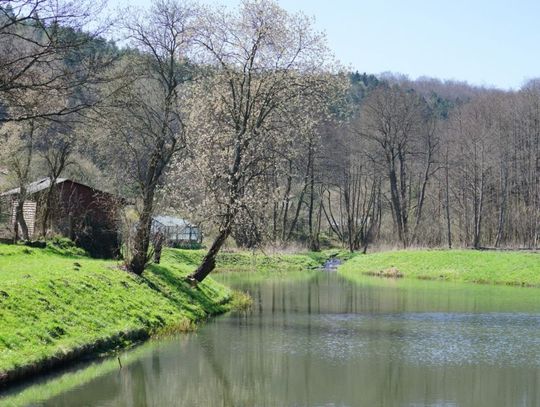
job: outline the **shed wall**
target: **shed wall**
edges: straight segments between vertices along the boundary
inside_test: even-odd
[[[23,217],[25,221],[28,228],[28,232],[30,237],[34,236],[36,219],[37,203],[34,201],[25,201],[23,205]],[[13,201],[11,217],[11,225],[15,225],[16,213],[18,206],[17,202]]]

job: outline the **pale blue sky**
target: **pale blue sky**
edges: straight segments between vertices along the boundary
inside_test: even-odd
[[[473,84],[509,88],[519,88],[526,79],[540,77],[540,0],[328,0],[280,0],[281,6],[290,11],[301,11],[316,18],[316,27],[326,32],[330,46],[339,60],[354,70],[376,74],[389,71],[406,74],[413,78],[424,75],[444,79],[464,80]],[[202,0],[206,4],[217,3],[234,6],[239,0],[223,0],[218,2]],[[132,0],[128,3],[143,6],[149,4],[149,0]],[[126,4],[126,0],[110,0],[111,4]]]

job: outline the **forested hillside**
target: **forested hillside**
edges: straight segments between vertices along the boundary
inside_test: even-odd
[[[539,247],[540,232],[540,82],[532,80],[516,91],[479,88],[464,83],[426,78],[412,80],[396,75],[375,75],[345,70],[333,57],[324,37],[303,14],[289,14],[273,1],[245,1],[238,9],[202,8],[194,4],[172,0],[156,0],[148,10],[129,9],[110,22],[100,18],[101,6],[90,1],[70,2],[21,0],[0,2],[0,188],[19,188],[16,234],[27,235],[22,209],[27,198],[26,186],[35,179],[68,177],[123,197],[126,207],[122,222],[125,264],[139,275],[150,259],[152,217],[160,212],[183,216],[202,226],[210,249],[194,278],[201,281],[213,267],[216,255],[227,240],[244,247],[303,245],[315,250],[337,244],[356,252],[374,245],[469,247]],[[51,227],[47,214],[40,222],[40,235],[47,237]],[[10,223],[10,208],[0,205],[0,221]]]

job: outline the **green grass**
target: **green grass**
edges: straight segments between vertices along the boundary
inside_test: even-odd
[[[290,272],[316,268],[322,265],[324,262],[333,252],[310,252],[294,254],[266,254],[259,251],[255,252],[222,252],[218,254],[215,273],[234,271],[239,272],[253,271],[262,272]],[[205,250],[176,250],[174,256],[177,261],[189,265],[196,266],[200,263],[206,252]]]
[[[285,281],[290,283],[309,280],[321,272],[317,270],[305,270],[301,271],[267,271],[243,273],[244,272],[219,273],[215,276],[215,280],[227,286],[237,286],[245,284],[257,284],[269,281]]]
[[[26,369],[37,371],[47,367],[51,361],[73,358],[84,354],[128,345],[130,341],[144,338],[163,329],[174,327],[185,329],[209,315],[229,310],[233,295],[230,290],[210,279],[195,288],[190,287],[182,278],[194,269],[194,264],[178,261],[181,256],[178,250],[165,250],[161,265],[151,265],[140,278],[119,269],[117,262],[91,259],[82,255],[77,249],[53,247],[39,249],[20,246],[0,245],[0,376],[19,374]]]
[[[183,278],[195,269],[205,254],[204,250],[165,249],[160,265],[151,265],[140,278],[121,270],[118,262],[92,259],[64,239],[56,241],[44,249],[15,245],[0,245],[0,383],[4,377],[45,370],[53,361],[74,359],[82,355],[124,347],[135,341],[157,333],[191,329],[195,323],[207,316],[224,312],[233,307],[247,307],[250,300],[240,293],[234,293],[210,278],[194,289]],[[332,253],[274,254],[267,256],[262,253],[237,252],[218,255],[216,272],[239,271],[257,271],[264,274],[284,272],[298,272],[317,267]]]
[[[356,256],[338,268],[339,272],[346,276],[350,276],[358,273],[369,274],[386,270],[393,267],[397,268],[406,278],[410,278],[491,284],[518,285],[540,287],[540,253],[504,251],[445,250],[403,250]]]
[[[222,312],[232,308],[241,310],[251,306],[252,299],[243,292],[232,292],[209,278],[195,290],[184,282],[183,277],[194,270],[205,254],[204,250],[165,249],[160,265],[153,265],[139,278],[118,269],[118,262],[89,259],[67,242],[57,242],[46,249],[36,249],[19,246],[0,245],[0,307],[8,311],[0,313],[0,372],[35,364],[106,339],[104,350],[129,344],[129,339],[119,333],[137,332],[141,329],[159,338],[173,331],[193,328],[194,322],[208,315]],[[218,279],[226,283],[235,277],[250,278],[271,278],[280,277],[290,279],[311,277],[314,272],[305,270],[318,267],[329,257],[338,252],[310,253],[286,255],[243,252],[222,253],[218,256],[216,272],[220,274]],[[79,372],[66,374],[55,379],[0,399],[0,404],[17,406],[30,404],[50,397],[107,371],[117,369],[117,361],[113,359],[92,366]],[[122,354],[122,364],[126,365],[147,347],[143,346],[134,352]],[[237,270],[244,273],[225,273]],[[1,292],[5,292],[9,297],[2,297]]]

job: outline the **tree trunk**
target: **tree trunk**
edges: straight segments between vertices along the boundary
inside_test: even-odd
[[[25,201],[23,197],[18,200],[16,212],[16,219],[15,221],[17,225],[16,232],[15,240],[17,240],[18,236],[18,229],[20,225],[20,229],[22,236],[23,240],[29,240],[29,234],[28,227],[24,218],[24,205]],[[21,193],[22,195],[22,190]]]
[[[309,242],[310,250],[317,251],[316,245],[315,245],[313,220],[314,216],[314,203],[315,199],[314,182],[314,176],[313,163],[310,169],[310,185],[309,183],[310,193],[308,209],[308,222]]]
[[[149,247],[153,205],[153,191],[147,193],[147,195],[143,203],[143,209],[136,229],[135,240],[134,240],[132,257],[128,265],[128,269],[133,273],[138,275],[142,274],[149,260],[148,251]]]
[[[44,211],[42,216],[41,229],[41,235],[44,239],[47,234],[47,230],[49,222],[50,216],[53,197],[56,182],[57,178],[50,177],[51,184],[46,192],[46,196],[44,206]]]
[[[496,238],[495,245],[498,248],[503,237],[505,221],[506,212],[507,196],[508,176],[508,172],[504,163],[501,168],[500,175],[501,197],[501,201],[499,209],[498,225]]]
[[[287,234],[286,235],[285,241],[289,241],[291,238],[299,218],[300,213],[304,199],[305,194],[307,187],[307,183],[303,188],[299,197],[298,202],[295,213]]]
[[[165,238],[165,236],[160,232],[159,232],[155,235],[154,246],[154,260],[155,264],[160,264],[163,245]],[[191,245],[191,227],[190,229],[190,236],[189,241]]]
[[[195,272],[191,275],[189,277],[190,280],[198,282],[202,282],[215,268],[216,260],[218,254],[221,248],[230,234],[230,225],[228,225],[221,230],[218,235],[215,239],[207,254],[204,257],[202,262]]]
[[[413,235],[411,239],[411,243],[414,243],[416,241],[418,234],[418,230],[421,220],[422,216],[422,212],[425,200],[427,185],[429,181],[432,161],[431,145],[428,148],[428,156],[426,164],[419,196],[417,204],[416,216],[415,223],[413,231]]]
[[[451,249],[452,247],[451,223],[450,214],[450,209],[449,186],[449,179],[448,156],[448,150],[447,152],[446,158],[445,179],[445,204],[446,208],[447,238],[448,248]]]
[[[13,224],[13,238],[12,243],[15,244],[18,242],[19,234],[19,229],[17,220],[15,217],[15,220]]]
[[[399,193],[398,191],[397,178],[394,168],[390,168],[389,175],[391,198],[391,202],[396,225],[398,230],[398,238],[406,248],[406,240],[404,234],[401,203]]]
[[[282,223],[281,238],[282,242],[286,241],[287,237],[287,232],[288,215],[290,203],[290,194],[292,182],[292,177],[289,175],[287,176],[286,189],[284,195],[284,202],[282,205],[282,210],[283,214]],[[289,174],[292,172],[292,165],[289,160]]]
[[[482,173],[480,184],[480,188],[478,200],[475,206],[475,217],[474,234],[474,238],[473,245],[475,249],[480,249],[481,232],[482,220],[482,216],[484,196],[484,177]]]
[[[322,212],[322,201],[320,201],[319,204],[318,212],[317,217],[317,224],[315,233],[312,241],[312,245],[311,249],[316,252],[320,251],[320,234],[321,230]],[[322,197],[322,193],[321,191],[321,195]]]

